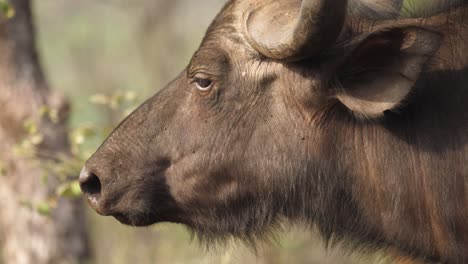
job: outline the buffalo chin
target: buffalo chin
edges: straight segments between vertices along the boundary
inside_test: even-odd
[[[143,227],[152,225],[158,222],[161,222],[153,215],[146,215],[148,214],[140,215],[133,215],[135,214],[129,215],[121,213],[117,213],[112,215],[115,219],[116,219],[121,223],[125,225]]]

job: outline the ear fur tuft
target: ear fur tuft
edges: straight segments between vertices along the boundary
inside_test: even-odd
[[[420,28],[411,27],[391,29],[383,32],[375,32],[366,37],[351,51],[349,56],[337,72],[337,78],[342,87],[337,87],[335,97],[358,117],[369,119],[381,117],[385,111],[397,108],[410,93],[426,63],[440,47],[441,38],[439,34]]]

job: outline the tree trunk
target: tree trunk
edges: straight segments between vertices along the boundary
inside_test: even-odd
[[[88,253],[84,214],[81,201],[59,199],[56,208],[49,217],[40,215],[34,207],[39,203],[48,199],[54,191],[57,184],[45,166],[51,162],[50,157],[57,157],[61,155],[69,155],[69,148],[66,131],[66,118],[68,106],[63,98],[50,90],[43,74],[35,46],[34,30],[29,0],[9,0],[15,10],[15,16],[9,20],[0,14],[0,161],[3,168],[0,171],[0,247],[0,262],[7,264],[77,263],[87,258]],[[14,149],[27,135],[23,126],[25,120],[32,120],[38,124],[38,129],[44,138],[38,146],[38,153],[48,154],[31,159],[15,153]],[[58,110],[56,120],[41,116],[40,111],[45,107]],[[45,183],[44,176],[49,176],[49,180]]]

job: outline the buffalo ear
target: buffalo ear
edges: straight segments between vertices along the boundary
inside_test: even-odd
[[[397,108],[411,91],[423,68],[426,63],[440,47],[441,38],[439,34],[423,29],[413,27],[392,29],[371,33],[360,40],[353,47],[345,60],[338,69],[335,76],[338,82],[334,96],[357,116],[364,118],[375,118],[383,115],[385,111]]]

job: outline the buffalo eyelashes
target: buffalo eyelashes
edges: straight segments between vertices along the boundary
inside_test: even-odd
[[[210,91],[213,85],[213,81],[209,79],[203,78],[195,78],[193,82],[197,90],[202,91],[200,92],[205,92]]]

